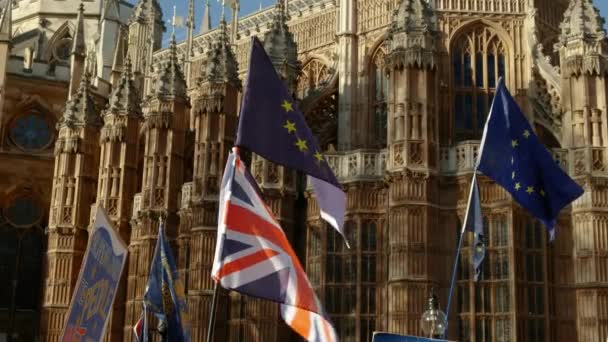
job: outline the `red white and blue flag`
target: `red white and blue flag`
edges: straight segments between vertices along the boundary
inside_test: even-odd
[[[286,323],[299,334],[309,341],[337,341],[336,334],[323,309],[299,261],[279,224],[270,210],[261,199],[255,182],[236,152],[232,152],[229,156],[222,184],[218,225],[218,236],[212,273],[212,277],[223,287],[244,294],[280,303],[281,314]]]
[[[138,342],[148,342],[148,336],[147,331],[148,333],[147,318],[147,311],[144,304],[143,309],[140,318],[133,327],[133,331],[135,340]]]

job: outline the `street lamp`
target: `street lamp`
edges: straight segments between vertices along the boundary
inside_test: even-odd
[[[167,334],[168,330],[167,323],[166,319],[162,318],[163,319],[159,319],[158,324],[157,330],[158,332],[161,336],[161,341],[163,342],[167,342]]]
[[[433,290],[431,290],[431,294],[428,300],[428,305],[427,310],[423,313],[421,321],[421,327],[424,334],[432,338],[440,338],[443,336],[447,326],[447,318],[445,313],[439,309],[439,303],[438,299]]]

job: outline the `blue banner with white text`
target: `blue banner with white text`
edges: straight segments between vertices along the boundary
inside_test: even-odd
[[[407,336],[385,333],[375,332],[373,336],[372,342],[448,342],[447,340],[443,340],[428,338],[413,336]]]
[[[127,256],[127,249],[125,244],[115,232],[113,228],[102,209],[98,208],[94,225],[89,240],[88,246],[85,254],[76,286],[60,341],[64,342],[81,341],[102,341],[105,333],[107,323],[115,297]]]

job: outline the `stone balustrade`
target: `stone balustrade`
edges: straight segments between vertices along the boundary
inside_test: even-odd
[[[382,179],[386,170],[387,154],[386,150],[358,150],[345,153],[339,152],[329,153],[325,155],[327,162],[340,182],[345,183],[356,181],[370,181]],[[581,148],[566,149],[556,148],[550,150],[556,162],[569,174],[574,177],[589,174],[597,176],[608,176],[608,167],[605,147],[585,147]],[[445,175],[456,175],[469,173],[473,171],[478,157],[480,141],[465,141],[450,147],[444,147],[440,149],[440,174]]]
[[[589,174],[596,176],[608,176],[608,167],[606,164],[606,148],[602,147],[585,147],[581,148],[566,149],[556,148],[550,150],[553,157],[563,170],[573,177]],[[441,148],[440,159],[441,173],[445,175],[465,173],[473,171],[479,152],[479,141],[467,141],[451,147]]]

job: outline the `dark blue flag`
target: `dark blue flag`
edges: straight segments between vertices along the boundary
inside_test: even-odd
[[[471,262],[475,270],[474,280],[478,282],[481,270],[481,265],[485,257],[485,253],[486,247],[484,239],[483,222],[483,218],[481,210],[481,203],[476,173],[473,176],[465,220],[464,229],[474,234],[474,240],[473,247],[474,249]]]
[[[478,170],[482,172],[512,194],[513,198],[546,226],[550,233],[553,240],[556,219],[561,209],[568,205],[583,194],[583,189],[563,171],[539,140],[517,104],[508,91],[502,78],[499,83],[485,128],[479,153]]]
[[[344,216],[346,205],[346,196],[332,171],[326,161],[318,144],[299,109],[283,82],[277,74],[272,63],[259,40],[254,37],[252,43],[247,80],[243,94],[236,145],[244,147],[270,161],[308,174],[323,218],[341,233],[344,221]]]
[[[167,335],[168,341],[174,341],[187,342],[190,340],[189,331],[189,322],[184,287],[177,273],[174,259],[169,245],[165,239],[163,226],[162,222],[159,227],[159,233],[157,242],[146,289],[144,296],[144,304],[147,310],[155,314],[158,319],[164,319],[167,324]]]

